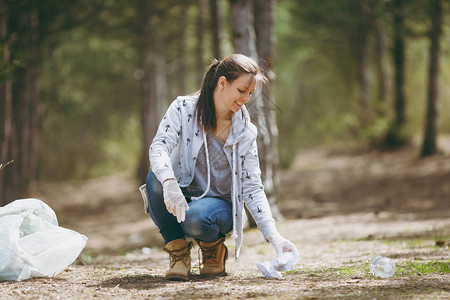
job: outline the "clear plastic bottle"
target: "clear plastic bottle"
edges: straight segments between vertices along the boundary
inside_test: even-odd
[[[370,262],[370,271],[373,275],[378,276],[384,278],[388,278],[394,275],[396,268],[396,266],[394,262],[390,259],[386,257],[376,256]]]

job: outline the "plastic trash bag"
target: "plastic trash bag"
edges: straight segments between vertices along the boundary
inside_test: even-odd
[[[0,208],[0,281],[24,280],[33,277],[51,277],[56,275],[62,271],[69,265],[73,263],[87,243],[87,237],[74,231],[65,228],[59,227],[55,213],[50,207],[40,200],[31,198],[18,200]]]
[[[277,279],[282,279],[281,271],[291,271],[298,262],[300,258],[298,255],[293,252],[285,252],[270,262],[269,261],[265,261],[261,263],[256,262],[256,265],[264,275],[266,279],[276,278]]]

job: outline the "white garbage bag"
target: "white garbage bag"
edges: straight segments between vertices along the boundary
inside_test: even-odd
[[[87,237],[74,231],[65,228],[59,227],[56,216],[53,210],[43,202],[37,199],[25,199],[17,200],[3,207],[0,207],[0,281],[23,280],[33,277],[51,277],[56,275],[62,271],[69,265],[75,261],[86,244]]]

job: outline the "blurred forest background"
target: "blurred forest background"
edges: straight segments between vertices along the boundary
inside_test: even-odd
[[[432,155],[439,151],[438,137],[450,133],[450,0],[142,0],[119,1],[115,0],[0,0],[0,163],[4,167],[0,174],[0,198],[4,204],[18,198],[28,196],[29,184],[36,180],[57,181],[91,178],[132,169],[143,182],[148,165],[147,149],[157,125],[170,102],[177,96],[197,91],[207,66],[213,57],[220,58],[235,52],[242,52],[260,59],[271,81],[271,95],[263,103],[268,131],[273,137],[269,144],[279,153],[280,163],[272,159],[274,169],[288,168],[298,149],[347,142],[384,150],[393,150],[409,143],[414,137],[421,140],[418,156]]]

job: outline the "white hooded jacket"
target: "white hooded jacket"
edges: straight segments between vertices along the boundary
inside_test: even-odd
[[[225,153],[233,173],[232,184],[232,196],[233,228],[232,235],[236,242],[236,249],[235,258],[239,256],[243,235],[243,229],[246,219],[244,207],[244,203],[254,219],[259,229],[263,234],[266,240],[269,235],[277,232],[274,221],[261,180],[256,139],[257,135],[257,128],[251,123],[247,109],[243,105],[240,110],[233,115],[231,128],[224,146]],[[197,122],[194,114],[198,96],[182,96],[173,101],[160,124],[149,150],[151,169],[161,183],[170,178],[175,178],[181,187],[189,186],[193,178],[197,157],[205,138],[201,125]],[[205,155],[208,159],[207,147]],[[209,164],[215,164],[212,160]]]

